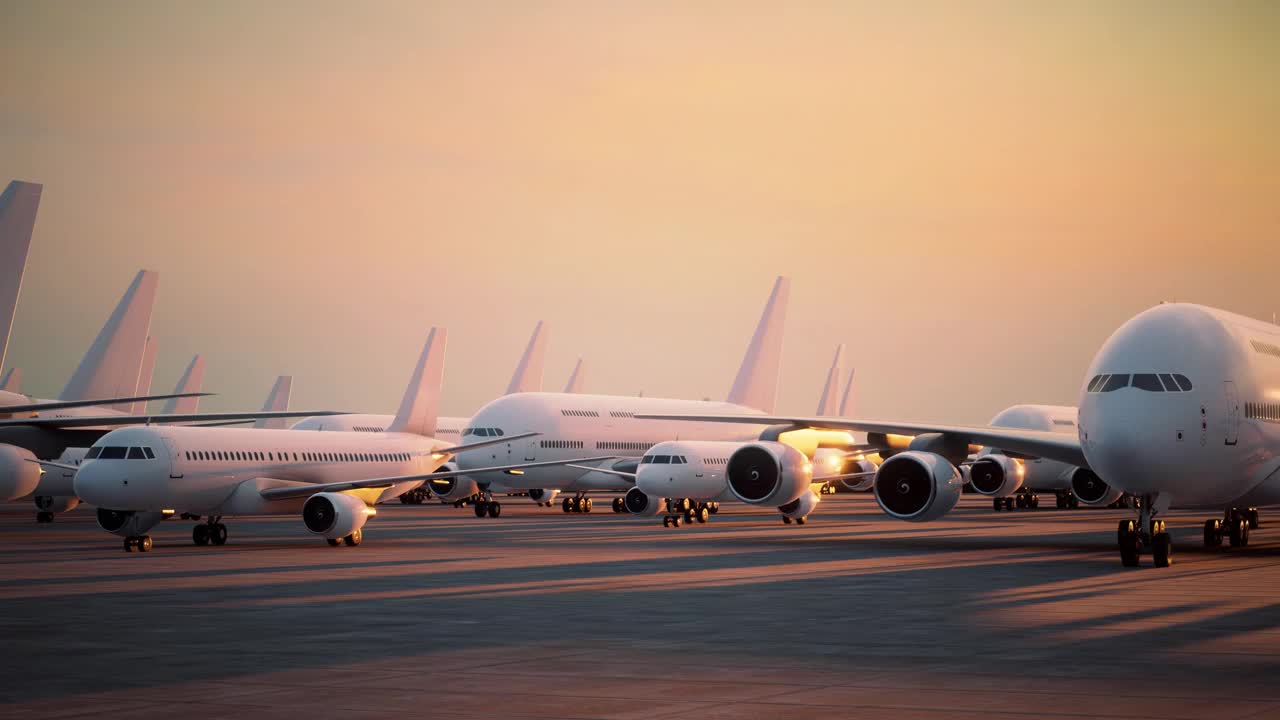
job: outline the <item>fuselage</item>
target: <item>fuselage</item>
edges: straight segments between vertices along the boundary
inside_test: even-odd
[[[1070,406],[1036,405],[1014,405],[1000,412],[989,422],[991,426],[1059,433],[1073,435],[1077,433],[1078,408]],[[1065,490],[1071,487],[1071,472],[1075,466],[1048,459],[1037,458],[1020,461],[1024,469],[1023,486],[1035,490]],[[980,455],[992,452],[989,448],[984,448]]]

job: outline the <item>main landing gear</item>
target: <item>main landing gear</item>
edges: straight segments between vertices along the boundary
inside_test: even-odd
[[[1055,505],[1057,509],[1079,509],[1079,500],[1071,490],[1055,490]]]
[[[824,483],[820,488],[819,493],[823,495],[833,495],[837,493],[837,488],[834,484],[830,483]]]
[[[360,545],[363,537],[361,529],[356,529],[349,535],[342,538],[326,538],[326,543],[331,547],[337,547],[343,544],[352,547]]]
[[[993,498],[993,511],[999,511],[1003,509],[1007,511],[1013,511],[1014,509],[1023,510],[1037,509],[1039,506],[1039,497],[1035,493],[1025,490],[1021,490],[1013,495],[1005,497]]]
[[[592,509],[592,499],[580,493],[572,497],[567,497],[563,499],[561,504],[563,513],[590,513]]]
[[[193,542],[198,546],[205,546],[211,544],[217,546],[225,545],[228,535],[226,526],[220,522],[220,517],[210,517],[207,522],[195,525],[192,532]]]
[[[481,518],[487,516],[491,518],[498,518],[501,513],[501,503],[492,499],[492,493],[485,492],[481,499],[475,502],[474,507],[474,511],[477,518]]]
[[[694,501],[688,498],[667,500],[666,507],[667,512],[663,518],[663,527],[679,527],[682,521],[689,524],[696,522],[700,524],[704,524],[709,521],[709,516],[718,512],[718,502],[710,502]]]
[[[153,541],[149,535],[144,535],[140,536],[131,536],[125,537],[123,545],[126,552],[132,552],[136,549],[139,552],[149,552],[153,546]]]
[[[1162,568],[1171,566],[1173,559],[1173,550],[1171,537],[1166,528],[1164,521],[1156,519],[1153,495],[1146,495],[1141,498],[1138,520],[1121,520],[1117,532],[1117,542],[1123,567],[1138,567],[1143,547],[1149,547],[1152,554],[1153,566]]]
[[[39,524],[46,524],[54,522],[54,513],[47,511],[38,511],[36,514],[36,522]]]
[[[1250,530],[1260,528],[1260,516],[1257,507],[1247,508],[1230,508],[1226,510],[1222,520],[1214,519],[1206,520],[1204,526],[1204,546],[1209,547],[1220,547],[1225,536],[1228,540],[1231,547],[1244,547],[1248,545]]]
[[[419,487],[397,496],[402,504],[422,504],[433,496],[426,487]]]

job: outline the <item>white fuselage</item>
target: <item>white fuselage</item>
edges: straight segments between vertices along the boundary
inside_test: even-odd
[[[1280,327],[1216,309],[1186,304],[1163,304],[1135,316],[1116,331],[1097,354],[1085,379],[1079,410],[1079,438],[1091,469],[1118,489],[1138,495],[1155,494],[1160,502],[1184,505],[1225,505],[1247,496],[1256,503],[1280,501]],[[1177,384],[1173,391],[1165,390],[1169,379]],[[1101,375],[1119,376],[1109,381]]]
[[[299,430],[378,433],[384,432],[394,419],[394,415],[374,414],[347,414],[341,415],[307,417],[293,424],[289,429]],[[469,418],[443,416],[438,418],[433,436],[439,439],[448,440],[460,445],[463,430],[468,426]]]
[[[1076,435],[1078,408],[1070,406],[1031,405],[1016,405],[1001,411],[989,422],[990,426],[1060,433],[1070,435]],[[1020,461],[1024,469],[1023,486],[1035,491],[1066,490],[1071,489],[1071,473],[1075,470],[1075,466],[1052,460],[1037,458]],[[979,455],[985,455],[993,451],[984,447]]]
[[[636,419],[635,414],[755,413],[759,411],[730,403],[642,397],[551,393],[516,393],[495,400],[482,407],[470,421],[473,427],[496,428],[508,435],[526,432],[542,433],[536,438],[460,453],[456,460],[461,470],[528,461],[565,460],[586,456],[613,455],[623,458],[641,458],[653,445],[666,440],[701,440],[746,441],[757,439],[766,426]],[[632,486],[631,481],[614,475],[560,466],[528,469],[521,475],[471,474],[478,483],[497,482],[508,487],[522,489],[544,488],[564,491],[625,490]]]

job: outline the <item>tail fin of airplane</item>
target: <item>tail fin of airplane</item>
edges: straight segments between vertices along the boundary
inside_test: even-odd
[[[200,392],[202,388],[205,366],[203,357],[197,354],[192,358],[174,389],[175,394]],[[192,414],[198,411],[200,397],[185,397],[181,398],[172,398],[166,401],[161,411],[162,414]]]
[[[844,392],[839,409],[839,417],[850,417],[853,412],[852,394],[854,382],[855,368],[850,368]]]
[[[145,341],[141,365],[138,377],[135,394],[139,396],[145,396],[150,394],[158,346],[154,337],[148,336]],[[144,414],[147,405],[146,401],[135,401],[128,409],[129,414],[136,415]]]
[[[22,372],[20,368],[11,368],[0,382],[0,391],[15,393],[20,393],[21,381]]]
[[[145,340],[148,333],[158,282],[158,273],[144,270],[139,272],[91,346],[60,396],[60,400],[80,400],[97,398],[129,396],[134,390],[138,380]]]
[[[563,392],[567,394],[574,394],[581,393],[585,377],[585,370],[583,358],[579,357]]]
[[[0,368],[4,367],[5,355],[15,313],[43,185],[12,180],[0,196]]]
[[[277,378],[262,408],[263,411],[287,411],[289,407],[291,392],[292,376],[282,375]],[[261,419],[255,422],[254,427],[262,429],[286,429],[288,418],[273,418],[271,419]]]
[[[387,432],[401,432],[429,436],[435,432],[438,414],[438,403],[443,380],[443,372],[447,333],[447,329],[432,327],[394,420],[387,428]]]
[[[506,390],[506,394],[510,394],[522,392],[538,392],[542,390],[546,339],[545,325],[543,321],[539,321],[536,326]]]
[[[775,282],[773,289],[752,338],[728,397],[728,402],[772,413],[776,402],[779,380],[782,343],[790,286],[789,278],[779,276]]]
[[[836,404],[839,393],[839,386],[843,372],[843,354],[845,346],[841,344],[836,347],[835,355],[827,376],[816,412],[816,416],[831,416],[838,410]]]

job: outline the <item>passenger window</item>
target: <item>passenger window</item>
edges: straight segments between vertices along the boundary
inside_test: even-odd
[[[1129,374],[1115,374],[1110,376],[1102,387],[1101,392],[1111,392],[1128,386],[1130,378]]]
[[[1179,374],[1174,374],[1173,377],[1179,386],[1184,391],[1191,391],[1193,386],[1190,380],[1185,375]]]
[[[1152,392],[1162,392],[1165,390],[1156,374],[1135,374],[1133,377],[1133,386],[1141,390]]]

